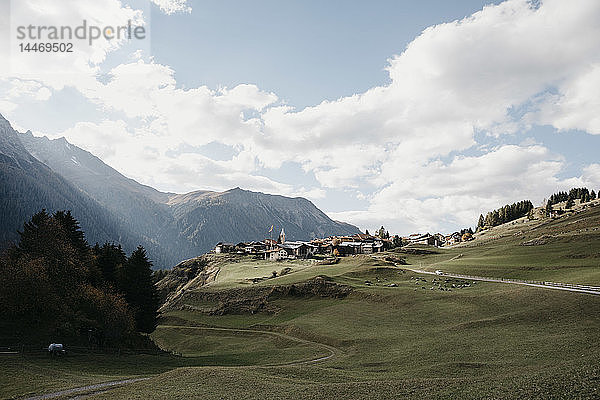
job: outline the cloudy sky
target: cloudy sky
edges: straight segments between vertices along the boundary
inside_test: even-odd
[[[237,186],[254,191],[307,197],[331,216],[371,230],[383,224],[393,233],[448,231],[476,224],[478,214],[516,200],[530,199],[538,205],[552,192],[578,185],[600,190],[600,3],[596,0],[421,1],[379,0],[374,1],[182,0],[2,0],[2,40],[3,63],[0,67],[0,111],[19,130],[53,138],[62,137],[96,155],[127,176],[165,191],[182,192],[202,189],[223,190]],[[43,54],[19,51],[18,26],[79,26],[83,22],[100,27],[127,25],[145,26],[145,39],[74,40],[74,53]]]

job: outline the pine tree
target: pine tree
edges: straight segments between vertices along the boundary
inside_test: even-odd
[[[155,329],[157,321],[157,311],[159,307],[159,297],[152,278],[152,264],[147,257],[145,249],[140,245],[131,255],[128,259],[123,270],[123,277],[121,287],[125,295],[127,301],[133,309],[135,316],[137,330],[141,332],[150,333]]]
[[[122,270],[127,261],[127,257],[121,246],[110,243],[106,243],[101,247],[97,245],[94,248],[94,253],[96,257],[96,261],[104,280],[111,283],[118,288],[121,274],[122,274]]]
[[[63,228],[67,233],[70,241],[73,246],[83,253],[87,253],[89,250],[89,246],[85,238],[85,234],[81,229],[79,223],[72,215],[70,210],[68,211],[58,211],[54,213],[53,218],[58,221]]]
[[[477,226],[479,228],[483,228],[484,226],[484,218],[482,214],[480,214]]]
[[[573,198],[569,197],[566,203],[565,207],[566,209],[570,209],[574,206],[574,202]]]

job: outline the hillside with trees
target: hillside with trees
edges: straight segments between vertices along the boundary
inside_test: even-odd
[[[584,187],[585,188],[572,188],[569,192],[561,191],[551,195],[547,201],[545,211],[546,215],[550,215],[552,213],[554,205],[565,202],[565,209],[569,209],[573,207],[575,203],[575,200],[579,200],[580,203],[586,203],[592,201],[596,199],[596,194],[594,191]]]
[[[528,200],[524,200],[519,202],[507,205],[487,213],[486,216],[480,215],[477,225],[477,230],[489,228],[509,222],[525,216],[534,208],[532,202]]]

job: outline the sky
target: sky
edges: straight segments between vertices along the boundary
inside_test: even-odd
[[[0,26],[2,62],[0,66],[0,112],[19,130],[55,138],[62,137],[96,155],[127,176],[164,191],[223,190],[236,187],[269,193],[306,197],[333,218],[371,230],[383,225],[392,233],[449,232],[476,224],[479,214],[525,198],[539,205],[554,191],[583,186],[600,190],[600,23],[600,3],[595,0],[419,1],[320,1],[52,0],[2,1]],[[144,38],[42,39],[48,42],[73,43],[73,53],[21,52],[19,46],[40,40],[18,38],[18,26],[81,26],[83,21],[100,29],[130,24],[144,28]]]

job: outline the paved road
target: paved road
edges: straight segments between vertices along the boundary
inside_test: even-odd
[[[160,325],[163,327],[185,329],[239,332],[265,334],[274,336],[305,344],[311,344],[326,350],[330,354],[314,358],[299,360],[295,360],[287,362],[262,365],[236,366],[223,368],[259,368],[283,366],[291,366],[316,363],[328,360],[337,356],[339,352],[337,348],[325,344],[291,336],[282,333],[269,331],[250,329],[242,329],[224,328],[191,326],[167,325]],[[25,400],[43,400],[80,393],[85,393],[81,396],[76,397],[81,399],[105,392],[114,387],[150,379],[149,377],[145,377],[97,384],[74,388],[47,394],[31,397]]]
[[[444,272],[443,275],[439,275],[434,272],[418,269],[408,268],[403,265],[398,265],[400,268],[411,271],[416,273],[432,275],[442,277],[446,277],[464,279],[489,282],[513,284],[551,289],[574,292],[596,295],[600,295],[600,287],[584,285],[579,285],[550,282],[530,282],[504,278],[492,278],[448,273]]]

